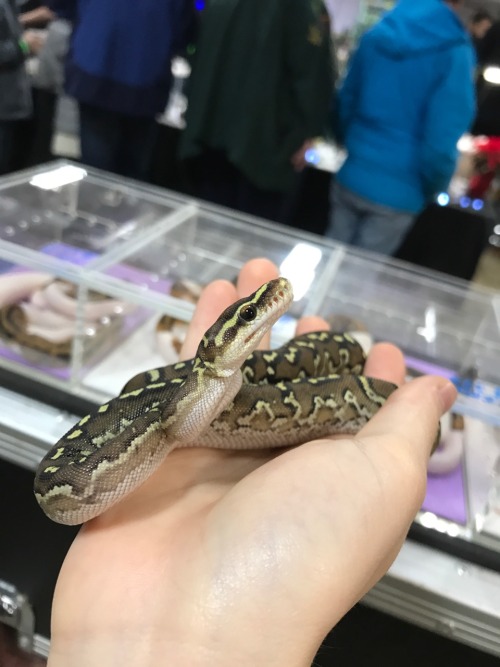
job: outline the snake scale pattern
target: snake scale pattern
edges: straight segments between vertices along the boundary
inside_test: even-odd
[[[82,523],[96,517],[144,482],[175,447],[199,446],[232,449],[270,448],[298,445],[311,439],[339,433],[355,433],[375,414],[395,388],[393,384],[361,375],[366,358],[360,346],[350,335],[325,332],[310,333],[295,338],[281,348],[267,352],[255,350],[262,337],[288,308],[293,298],[291,285],[285,278],[279,278],[265,284],[253,294],[231,305],[204,335],[194,359],[141,373],[130,380],[118,396],[85,417],[50,449],[40,464],[35,479],[35,495],[44,512],[54,521],[70,525]]]

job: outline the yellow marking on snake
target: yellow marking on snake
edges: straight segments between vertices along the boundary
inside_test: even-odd
[[[106,412],[109,408],[109,402],[108,404],[104,404],[102,405],[98,408],[98,412],[101,413],[101,414]],[[90,415],[89,416],[90,418]]]
[[[300,415],[302,411],[302,408],[300,403],[295,396],[294,392],[290,392],[284,399],[284,403],[291,406],[294,410],[294,416],[296,417]]]
[[[86,424],[90,419],[91,418],[90,414],[89,414],[82,418],[78,424],[78,426],[82,426]]]
[[[56,460],[61,456],[62,456],[66,448],[64,447],[59,447],[54,455],[49,458],[52,460]]]
[[[105,459],[100,462],[92,473],[92,479],[94,479],[100,475],[104,470],[119,467],[122,463],[130,458],[131,453],[135,451],[141,444],[141,441],[151,432],[157,431],[160,426],[159,422],[149,426],[143,433],[139,434],[131,440],[130,444],[126,451],[123,451],[116,459],[109,461]]]
[[[46,499],[59,495],[66,495],[70,496],[73,491],[73,487],[68,484],[58,485],[50,489],[42,495]],[[39,501],[41,497],[41,494],[37,493],[35,495]]]
[[[54,466],[50,466],[44,469],[45,474],[46,473],[53,473],[57,472],[60,468],[61,467]]]
[[[140,387],[140,388],[119,396],[120,399],[124,399],[131,398],[138,396],[143,393],[144,389],[144,387]]]
[[[358,378],[363,387],[363,391],[370,400],[377,403],[382,406],[385,401],[380,395],[377,394],[370,385],[370,384],[367,378],[363,376],[359,376]]]
[[[84,433],[80,430],[75,430],[77,431],[74,431],[68,435],[67,434],[66,439],[71,440],[77,438],[83,434]]]
[[[148,384],[146,388],[149,389],[154,389],[161,388],[166,386],[166,382],[159,382],[155,384]]]

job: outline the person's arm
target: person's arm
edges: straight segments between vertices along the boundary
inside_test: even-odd
[[[474,70],[472,49],[460,48],[458,52],[450,54],[449,62],[440,81],[436,85],[429,97],[425,116],[423,120],[422,137],[420,144],[420,172],[424,188],[424,192],[429,201],[440,192],[446,191],[455,170],[458,153],[457,144],[460,137],[470,128],[475,112],[475,96],[473,80]]]
[[[20,38],[20,28],[17,27],[17,18],[11,10],[9,3],[4,3],[0,8],[0,68],[10,67],[14,67],[22,62],[29,54],[29,45]]]
[[[173,451],[157,472],[140,488],[104,514],[85,525],[73,543],[60,573],[53,602],[51,646],[48,667],[157,667],[162,664],[196,667],[309,667],[323,638],[347,611],[385,574],[398,552],[425,495],[426,467],[441,414],[450,408],[457,393],[451,383],[443,378],[421,377],[400,388],[356,437],[322,438],[289,450],[235,452],[191,447]],[[204,290],[196,309],[184,348],[184,358],[192,356],[204,331],[227,305],[278,274],[276,267],[266,260],[253,260],[243,268],[236,287],[225,281],[215,281]],[[366,374],[399,383],[404,382],[404,360],[398,349],[384,343],[374,347],[365,368]],[[311,317],[300,324],[298,333],[326,327],[324,321]]]
[[[54,19],[54,13],[46,6],[37,7],[37,8],[19,15],[19,20],[20,24],[24,27],[35,27],[41,24],[46,24]]]
[[[20,63],[28,56],[30,52],[28,44],[22,40],[8,39],[4,40],[0,40],[0,68],[5,67],[11,67]]]
[[[39,51],[44,42],[44,36],[34,31],[27,30],[21,36],[21,25],[18,21],[18,19],[11,11],[8,5],[5,5],[0,12],[0,20],[3,24],[0,34],[4,35],[0,41],[0,68],[5,67],[15,67],[21,64],[25,59]]]

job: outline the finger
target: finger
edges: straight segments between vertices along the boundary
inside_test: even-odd
[[[232,304],[237,298],[236,288],[230,282],[223,280],[218,280],[211,283],[204,288],[198,301],[183,344],[180,356],[181,359],[188,359],[194,356],[201,340],[206,331],[217,319],[226,307]]]
[[[368,356],[364,369],[364,375],[388,381],[401,386],[404,383],[406,370],[404,357],[400,349],[393,345],[388,343],[378,343],[373,346]]]
[[[180,359],[186,359],[195,355],[199,343],[207,329],[212,325],[224,310],[238,299],[249,295],[267,281],[277,277],[279,273],[277,267],[269,260],[262,258],[251,260],[244,265],[239,274],[236,287],[227,281],[221,280],[215,281],[206,286],[201,295],[193,315],[180,355]],[[261,347],[269,347],[269,338],[267,337]]]
[[[243,266],[238,277],[236,289],[238,294],[238,298],[242,298],[249,295],[259,288],[263,284],[279,276],[279,271],[276,265],[268,259],[262,258],[257,258],[249,261]],[[268,349],[270,345],[270,332],[264,336],[259,345],[259,349]]]
[[[377,441],[378,445],[401,447],[402,443],[406,443],[409,450],[413,453],[426,465],[436,437],[440,417],[451,408],[456,398],[457,393],[455,387],[449,380],[436,376],[425,376],[411,381],[401,387],[391,395],[384,406],[368,423],[358,434],[358,438],[364,442]]]
[[[237,286],[238,298],[242,298],[249,295],[257,289],[263,284],[268,281],[279,277],[279,271],[276,265],[266,258],[257,258],[249,261],[242,267],[237,280]]]
[[[305,316],[300,319],[297,324],[296,331],[297,336],[307,333],[318,331],[328,331],[329,327],[328,323],[323,318],[316,316]]]

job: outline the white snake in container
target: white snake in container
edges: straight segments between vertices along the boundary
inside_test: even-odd
[[[262,449],[297,445],[312,439],[339,433],[355,433],[376,413],[396,387],[391,383],[361,376],[365,360],[362,348],[351,336],[325,332],[310,333],[295,338],[279,349],[266,352],[254,351],[262,337],[288,308],[293,298],[291,285],[284,277],[265,284],[253,294],[229,306],[204,336],[194,359],[141,373],[130,380],[119,395],[83,418],[51,448],[39,465],[35,480],[35,495],[44,512],[54,521],[70,525],[82,523],[99,515],[143,483],[158,467],[173,448],[195,446],[234,449]]]

